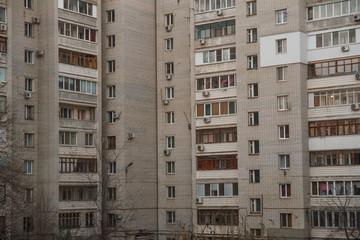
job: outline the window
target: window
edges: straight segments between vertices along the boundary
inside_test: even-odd
[[[4,22],[5,24],[6,20],[6,16],[5,18],[6,15],[6,11],[5,8],[1,8],[0,6],[0,22]]]
[[[360,165],[360,150],[332,150],[334,151],[314,152],[310,152],[310,166],[335,166],[356,165]]]
[[[80,226],[80,213],[59,213],[59,227],[62,228],[79,228]]]
[[[24,31],[25,36],[32,37],[33,37],[33,25],[34,24],[30,23],[25,22],[25,33]]]
[[[174,24],[174,17],[172,13],[168,14],[166,14],[165,17],[165,26],[170,26]]]
[[[116,137],[114,136],[109,136],[108,135],[107,140],[108,149],[116,149]]]
[[[113,86],[109,86],[107,87],[108,91],[108,98],[115,98],[116,96],[116,90],[115,92],[116,88],[115,85],[111,85]]]
[[[167,219],[167,223],[170,224],[175,224],[176,219],[175,218],[175,212],[173,211],[170,211],[166,212]]]
[[[112,188],[108,188],[107,190],[108,194],[106,195],[108,195],[107,199],[110,200],[116,200],[116,188],[110,187]]]
[[[33,200],[33,188],[26,188],[24,192],[24,202],[32,202]]]
[[[174,99],[174,87],[167,87],[169,88],[165,88],[166,92],[166,99]]]
[[[197,129],[196,134],[197,139],[196,142],[198,144],[203,144],[218,143],[237,142],[237,129],[236,127],[234,128],[210,129],[198,130]]]
[[[253,28],[251,29],[247,29],[247,37],[248,35],[247,41],[248,43],[252,43],[257,42],[257,28]]]
[[[247,7],[247,14],[248,16],[255,15],[257,14],[256,1],[250,1],[246,3]]]
[[[24,217],[23,220],[23,231],[26,232],[31,232],[33,229],[33,218],[31,217]]]
[[[58,30],[60,35],[66,36],[81,40],[92,42],[96,42],[96,40],[97,30],[95,29],[86,28],[82,26],[77,25],[59,21],[58,26]]]
[[[229,35],[235,34],[235,20],[229,20],[227,21],[217,22],[209,24],[205,24],[194,27],[196,28],[196,39],[200,39],[211,38]]]
[[[276,70],[276,75],[277,81],[286,81],[287,79],[287,73],[288,67],[284,66],[286,67],[277,67]]]
[[[360,181],[352,180],[354,181],[348,180],[340,180],[340,179],[337,181],[313,181],[311,182],[312,196],[331,196],[329,197],[336,196],[360,196]]]
[[[25,120],[34,120],[34,106],[27,106],[26,104],[25,109]]]
[[[247,57],[248,65],[248,70],[255,69],[259,68],[258,67],[258,60],[257,55],[252,55],[254,56],[249,56]]]
[[[289,139],[289,125],[280,125],[279,127],[278,125],[279,133],[279,139]]]
[[[166,73],[167,74],[171,74],[169,75],[174,74],[174,63],[172,62],[168,62],[170,63],[165,63]]]
[[[348,15],[350,9],[350,14],[357,12],[360,12],[360,1],[358,0],[346,0],[346,1],[330,3],[314,6],[308,7],[307,10],[307,18],[309,21],[322,19],[345,15]],[[349,6],[350,3],[350,8]]]
[[[347,228],[352,231],[359,228],[360,211],[350,211],[342,210],[340,211],[312,211],[312,227],[317,228]]]
[[[107,68],[108,66],[107,71],[109,73],[115,72],[115,60],[109,60],[111,61],[107,61]]]
[[[344,105],[356,103],[360,103],[360,88],[352,88],[352,89],[330,90],[326,90],[319,92],[310,93],[308,94],[310,102],[312,99],[313,101],[311,104],[309,101],[309,107],[320,107],[327,106]]]
[[[259,198],[251,198],[250,201],[250,212],[253,213],[261,213],[261,199]]]
[[[237,169],[237,156],[235,155],[219,155],[215,156],[198,156],[197,159],[197,170],[226,170]]]
[[[107,36],[108,49],[109,48],[115,47],[115,35],[109,35],[111,36]]]
[[[34,134],[32,133],[25,133],[25,147],[34,147]]]
[[[175,198],[175,186],[168,186],[167,189],[168,194],[168,198]]]
[[[111,174],[115,174],[116,172],[116,162],[109,162],[108,165],[108,173]]]
[[[85,146],[94,146],[94,135],[91,133],[85,133]]]
[[[197,185],[198,195],[200,197],[205,197],[203,196],[209,197],[228,196],[226,197],[238,196],[238,183],[205,183],[207,184],[202,183]]]
[[[289,110],[288,107],[289,107],[288,104],[289,106],[288,101],[288,96],[279,96],[277,97],[278,103],[278,110],[280,111],[284,111]]]
[[[166,45],[166,50],[172,50],[173,48],[173,38],[168,38],[170,39],[165,39]]]
[[[338,31],[334,32],[330,32],[316,35],[316,48],[332,46],[348,44],[349,43],[355,43],[356,41],[356,33],[355,29],[350,29],[348,30]]]
[[[280,154],[279,157],[279,165],[280,169],[290,169],[290,155],[288,154]]]
[[[250,183],[260,183],[260,170],[251,170],[249,171],[250,179]]]
[[[33,79],[27,78],[25,78],[25,91],[27,91],[32,92],[33,90]]]
[[[227,209],[229,210],[221,209],[203,209],[201,210],[197,210],[197,224],[200,225],[219,225],[234,226],[238,226],[239,224],[239,211],[235,209]]]
[[[59,134],[59,141],[60,145],[72,145],[72,146],[76,145],[76,134],[77,136],[76,132],[70,132],[60,131]]]
[[[259,154],[259,140],[250,140],[249,143],[249,155],[254,155]]]
[[[218,76],[206,78],[200,78],[196,80],[197,82],[197,90],[203,90],[224,88],[228,88],[236,86],[236,82],[235,75],[224,75],[222,76]]]
[[[195,9],[196,13],[209,11],[218,10],[216,9],[230,8],[235,6],[235,0],[211,0],[213,1],[207,0],[195,0]]]
[[[249,112],[248,115],[248,125],[251,126],[255,126],[259,125],[259,113],[257,112]]]
[[[251,83],[253,84],[248,84],[248,98],[254,98],[258,97],[258,84],[256,83]]]
[[[107,223],[108,227],[116,227],[116,214],[108,214],[107,217]]]
[[[25,57],[24,59],[25,63],[32,64],[34,63],[33,58],[34,52],[29,50],[25,50]]]
[[[6,186],[4,185],[0,185],[0,202],[4,202],[6,199]]]
[[[278,39],[280,40],[276,40],[276,53],[286,53],[287,51],[287,40],[285,39]]]
[[[116,112],[114,111],[108,111],[107,114],[107,120],[108,118],[107,122],[110,123],[114,123],[116,120]]]
[[[97,12],[92,10],[95,9],[96,9],[96,5],[94,5],[90,3],[85,2],[81,0],[64,0],[64,9],[66,9],[75,12],[92,16],[96,17],[94,13]]]
[[[292,215],[288,213],[280,213],[280,227],[283,228],[291,228],[292,226]]]
[[[360,130],[360,119],[343,119],[341,120],[321,121],[313,122],[309,122],[309,137],[332,136],[355,135],[359,134]]]
[[[67,77],[59,76],[59,90],[63,90],[67,91],[78,92],[88,94],[96,95],[96,82],[94,82],[83,80],[71,78]]]
[[[175,147],[175,137],[173,136],[170,136],[166,137],[166,145],[167,147],[165,148],[170,149],[176,148]]]
[[[218,102],[203,104],[198,104],[196,105],[197,109],[197,117],[212,116],[228,115],[235,114],[237,109],[236,108],[236,101],[230,101],[228,102]]]
[[[250,228],[250,234],[251,236],[256,238],[260,238],[262,234],[261,231],[261,229],[258,229]]]
[[[24,6],[25,8],[32,9],[32,1],[34,0],[24,0]]]
[[[6,109],[6,97],[4,96],[0,96],[0,112],[4,112]]]
[[[97,159],[88,159],[68,158],[61,158],[59,159],[60,169],[60,173],[70,173],[74,172],[83,173],[96,173],[97,171]]]
[[[6,83],[6,68],[2,67],[0,67],[0,88],[2,85],[1,83]]]
[[[109,23],[111,22],[115,22],[115,10],[110,10],[106,11],[107,18],[107,22]]]
[[[86,213],[85,216],[85,227],[93,227],[95,226],[94,222],[95,224],[94,213],[92,212],[88,213]]]
[[[280,197],[283,198],[287,198],[291,197],[291,184],[281,184],[279,185],[280,187]]]
[[[25,160],[24,163],[24,173],[27,174],[32,174],[33,172],[33,161],[27,160]]]
[[[65,108],[61,107],[60,110],[60,117],[66,119],[73,119],[73,109],[67,108]]]
[[[173,162],[166,162],[166,173],[169,174],[175,174],[175,162],[171,161]]]
[[[287,23],[287,10],[285,9],[281,10],[279,10],[275,12],[276,16],[276,24],[282,24]]]
[[[236,48],[234,47],[231,48],[219,49],[207,51],[202,52],[203,62],[201,63],[209,63],[224,62],[234,60],[236,59]]]
[[[7,38],[3,37],[0,37],[0,52],[6,53],[7,51]]]
[[[166,123],[169,124],[174,124],[174,112],[167,112],[165,113],[166,119]]]
[[[360,61],[360,57],[356,57],[354,58],[345,58],[337,60],[326,61],[324,62],[317,62],[309,63],[308,66],[308,78],[326,77],[327,76],[342,75],[351,74],[357,72],[359,68],[359,66],[358,62]]]
[[[59,63],[69,64],[72,65],[89,68],[96,69],[97,69],[97,56],[95,55],[67,50],[59,48]]]

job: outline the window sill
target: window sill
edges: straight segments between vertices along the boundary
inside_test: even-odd
[[[252,154],[247,154],[250,156],[257,156],[261,154],[259,153],[256,153]]]

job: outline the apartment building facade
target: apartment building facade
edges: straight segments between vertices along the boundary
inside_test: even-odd
[[[1,0],[0,6],[0,111],[8,114],[14,128],[0,131],[1,156],[8,152],[6,142],[15,141],[19,160],[21,191],[0,179],[0,233],[5,237],[43,239],[67,233],[85,238],[132,239],[175,239],[180,236],[214,239],[228,239],[238,235],[275,239],[344,238],[344,227],[351,230],[359,227],[360,211],[357,207],[360,184],[359,172],[360,158],[359,131],[360,76],[355,74],[359,72],[360,1],[276,0],[171,0],[161,1],[149,0],[138,2],[119,0],[65,0],[49,1],[27,0]],[[336,202],[350,202],[345,211],[333,206]],[[20,201],[14,201],[12,193],[17,194]],[[8,164],[12,157],[1,157]],[[10,133],[17,136],[16,140],[9,137]]]

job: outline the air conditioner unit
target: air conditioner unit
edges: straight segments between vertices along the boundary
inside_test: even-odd
[[[197,150],[200,151],[204,151],[205,150],[204,146],[200,144],[201,145],[197,145]]]
[[[134,139],[135,135],[135,133],[131,132],[129,132],[128,135],[128,140],[130,140]]]
[[[206,43],[205,39],[199,39],[199,41],[200,45],[204,45]]]
[[[346,52],[350,51],[350,50],[349,46],[342,46],[341,49],[342,52]]]
[[[116,219],[121,220],[122,220],[122,214],[116,214]]]
[[[355,75],[355,79],[358,80],[360,80],[360,72],[357,72]]]
[[[196,204],[202,204],[203,203],[202,198],[196,198]]]
[[[33,23],[39,24],[40,22],[40,18],[38,17],[33,17],[32,19]]]
[[[42,50],[37,50],[36,53],[37,56],[40,57],[44,55],[44,51]]]
[[[353,20],[356,21],[360,21],[360,13],[358,14],[353,15]]]
[[[31,92],[25,92],[25,97],[26,99],[30,99],[31,97]]]
[[[169,104],[169,100],[168,99],[164,99],[163,101],[163,105],[168,105]]]
[[[167,156],[168,156],[172,153],[171,152],[169,149],[165,149],[164,151],[164,155]]]
[[[210,117],[206,117],[203,119],[205,123],[210,123],[211,122],[211,118]]]
[[[0,31],[4,31],[2,32],[7,31],[7,25],[5,24],[0,24]]]
[[[174,25],[167,25],[166,27],[166,31],[169,32],[172,30],[173,26]]]
[[[220,9],[216,10],[216,12],[217,16],[221,16],[223,13],[224,12]]]
[[[210,93],[209,91],[203,91],[202,94],[204,97],[209,97]]]
[[[166,74],[166,78],[167,80],[171,80],[173,75],[171,74]]]
[[[360,106],[359,103],[353,103],[355,104],[351,104],[351,108],[353,111],[357,111],[360,110]]]

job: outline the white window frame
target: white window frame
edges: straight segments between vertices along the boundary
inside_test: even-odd
[[[288,139],[290,138],[290,134],[289,125],[279,125],[278,127],[279,135],[279,139],[283,140],[284,139]]]
[[[115,98],[116,96],[116,86],[114,85],[109,86],[107,87],[108,91],[108,98]]]
[[[169,62],[165,63],[165,72],[167,75],[171,75],[174,74],[174,63],[172,62]]]
[[[115,35],[110,35],[108,36],[107,37],[107,45],[108,43],[107,47],[110,48],[114,48],[115,46]]]
[[[25,91],[32,92],[33,92],[33,86],[34,80],[30,78],[25,78]]]
[[[248,98],[257,98],[259,94],[258,83],[250,83],[252,84],[248,84]]]
[[[175,186],[167,186],[167,198],[170,199],[174,199],[175,197]]]
[[[287,68],[287,66],[283,66],[281,67],[277,67],[276,70],[276,75],[277,81],[281,82],[282,81],[287,81],[288,66]]]
[[[164,48],[168,51],[173,50],[173,38],[167,38],[169,39],[165,39],[166,44],[166,48]]]
[[[73,119],[73,109],[69,108],[67,108],[61,107],[60,110],[60,117],[66,119]]]
[[[33,202],[33,188],[25,188],[24,191],[24,202]]]
[[[292,218],[292,216],[292,214],[288,213],[280,213],[280,228],[292,228],[292,226],[289,226],[289,217]],[[283,219],[281,216],[284,215],[286,216],[286,220],[285,218],[286,222],[284,224]],[[292,221],[292,220],[291,218],[291,223]]]
[[[115,116],[116,118],[116,112],[114,111],[107,111],[107,123],[115,123],[116,120]]]
[[[165,26],[170,26],[174,24],[174,17],[173,13],[168,13],[170,14],[165,14]]]
[[[167,224],[174,224],[176,223],[175,212],[176,211],[167,211],[166,214]]]
[[[248,126],[258,126],[259,124],[259,112],[248,112]]]
[[[34,161],[30,160],[25,160],[24,163],[24,173],[27,174],[33,174],[33,167]]]
[[[94,145],[94,134],[92,133],[85,133],[85,146],[89,147],[93,147]]]
[[[108,61],[107,62],[107,73],[111,73],[115,72],[116,69],[115,60],[110,60]]]
[[[281,10],[276,10],[275,13],[276,20],[276,24],[283,24],[287,23],[287,9],[279,9]]]
[[[34,106],[30,105],[25,105],[25,120],[34,120]]]
[[[249,155],[256,155],[260,154],[260,144],[259,140],[249,140]],[[256,143],[258,143],[258,149],[256,149]]]
[[[277,39],[276,42],[276,53],[279,54],[286,53],[287,51],[287,40],[286,38],[284,39]]]
[[[116,189],[117,191],[116,187],[108,187],[107,190],[107,200],[111,201],[116,200]]]
[[[115,174],[116,172],[116,161],[112,162],[108,162],[108,174]]]
[[[166,162],[166,173],[169,174],[175,174],[175,162],[173,161],[169,161],[171,162]]]
[[[33,1],[31,0],[24,0],[24,7],[28,9],[32,9],[33,3]]]
[[[60,144],[60,145],[69,146],[76,146],[77,144],[77,134],[76,132],[66,131],[59,131],[60,138],[61,140],[64,139],[64,142],[60,141],[59,140]],[[66,143],[66,137],[67,133],[69,136],[68,136],[69,138],[69,143]],[[75,142],[71,141],[74,140]],[[74,138],[72,137],[75,136]]]
[[[34,133],[25,133],[25,147],[29,147],[30,148],[34,147]]]
[[[279,184],[280,198],[291,198],[291,184]],[[283,195],[283,190],[282,192],[283,187],[285,191],[285,195]],[[290,186],[290,194],[288,191],[288,186]]]
[[[282,95],[284,96],[279,96],[277,97],[278,105],[278,111],[288,111],[289,109],[289,102],[288,100],[289,96],[287,95]]]
[[[254,213],[257,214],[261,213],[262,210],[261,205],[261,198],[251,198],[250,201],[250,212],[254,214]]]
[[[175,147],[175,136],[167,136],[166,139],[166,149],[174,149]]]
[[[290,169],[290,154],[279,154],[279,169]],[[285,167],[282,167],[283,166]]]
[[[257,13],[257,9],[256,0],[252,0],[254,1],[250,1],[246,2],[247,15],[248,16],[256,15]]]
[[[107,10],[106,13],[107,23],[115,22],[115,10],[113,9],[109,10]]]
[[[165,113],[166,123],[169,124],[174,124],[175,122],[174,115],[174,111],[169,111],[171,112],[167,112]]]
[[[252,56],[247,56],[247,61],[248,63],[247,67],[248,67],[247,69],[249,70],[258,69],[258,56],[256,55],[250,55]]]
[[[34,24],[27,22],[25,22],[24,27],[24,35],[28,37],[33,37],[34,29]]]
[[[24,53],[24,62],[28,64],[34,64],[34,51],[29,50],[25,50]]]
[[[249,170],[249,179],[250,183],[260,183],[260,170],[258,169],[254,169],[256,170]],[[258,181],[256,181],[257,177],[256,179],[257,174],[258,172]]]
[[[257,28],[250,28],[252,29],[247,29],[247,43],[253,43],[257,42]]]
[[[174,87],[169,87],[165,88],[166,95],[166,99],[174,99]]]

